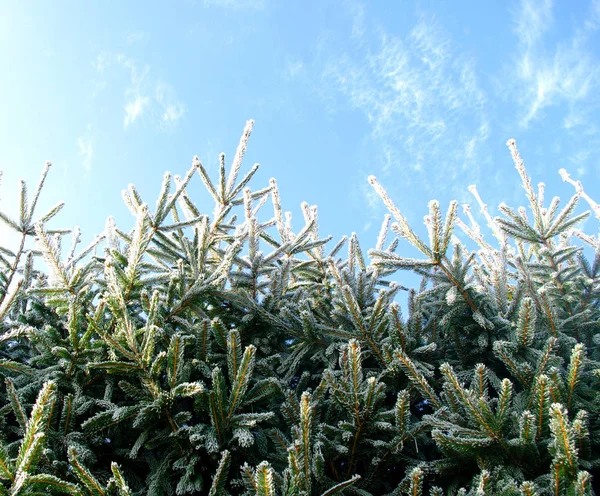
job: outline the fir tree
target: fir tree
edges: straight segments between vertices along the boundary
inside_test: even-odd
[[[443,213],[438,201],[430,201],[426,224],[429,240],[421,239],[374,177],[368,178],[388,209],[369,262],[355,233],[333,244],[320,234],[317,208],[303,204],[300,228],[293,229],[291,213],[284,213],[275,179],[261,190],[248,187],[259,165],[240,175],[252,125],[249,121],[228,172],[223,154],[215,182],[197,157],[184,177],[165,175],[154,209],[144,202],[133,184],[122,195],[135,220],[132,230],[122,230],[109,218],[104,232],[82,250],[77,229],[66,253],[66,230],[48,230],[45,224],[61,210],[62,203],[40,218],[34,212],[50,165],[46,167],[31,201],[22,182],[19,220],[0,212],[0,219],[20,235],[18,247],[0,247],[0,373],[4,379],[0,394],[0,494],[162,495],[181,494],[238,495],[428,494],[593,495],[592,476],[599,465],[599,325],[600,239],[576,228],[589,213],[577,213],[578,201],[584,199],[600,221],[600,208],[564,170],[560,175],[575,187],[575,194],[561,210],[556,197],[546,206],[542,183],[534,190],[513,140],[508,144],[525,191],[529,209],[499,205],[501,216],[493,218],[474,187],[470,187],[494,240],[490,242],[467,205],[461,221],[456,201]],[[186,188],[197,174],[216,205],[211,215],[198,210]],[[400,268],[422,275],[421,287],[410,290],[392,280]],[[397,253],[403,239],[422,253],[418,260]],[[406,317],[395,299],[400,292],[409,293]]]

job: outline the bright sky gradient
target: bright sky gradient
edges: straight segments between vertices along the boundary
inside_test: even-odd
[[[533,180],[547,183],[547,196],[570,197],[574,188],[562,182],[557,170],[563,167],[583,182],[587,192],[600,201],[600,138],[600,1],[514,0],[503,2],[421,0],[374,2],[247,0],[209,0],[166,2],[108,2],[8,0],[0,4],[0,169],[4,170],[0,192],[0,208],[17,216],[18,179],[25,178],[33,189],[45,160],[54,162],[42,203],[45,208],[63,199],[68,202],[55,227],[82,226],[87,241],[103,229],[106,217],[113,214],[122,228],[130,229],[132,220],[122,203],[120,191],[133,181],[152,207],[165,170],[183,175],[197,154],[214,176],[218,169],[218,152],[225,151],[230,161],[247,118],[256,121],[243,171],[258,161],[262,166],[253,183],[255,190],[277,177],[285,210],[292,210],[298,229],[301,219],[300,201],[319,205],[321,234],[339,236],[357,231],[365,248],[373,247],[385,209],[366,181],[374,173],[412,224],[421,226],[430,199],[472,201],[467,185],[475,183],[494,215],[500,200],[514,206],[526,203],[505,141],[514,136]],[[209,214],[212,207],[198,177],[192,179],[197,203]]]

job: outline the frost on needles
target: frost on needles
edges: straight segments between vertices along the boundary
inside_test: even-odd
[[[244,174],[241,166],[253,124],[248,122],[230,167],[221,154],[218,178],[212,178],[197,157],[184,177],[165,175],[155,207],[144,202],[133,184],[122,195],[135,220],[129,232],[108,218],[105,231],[82,250],[78,231],[51,230],[45,226],[62,208],[62,204],[39,216],[36,205],[51,164],[45,166],[39,185],[31,197],[23,182],[17,219],[0,212],[0,219],[20,236],[16,246],[0,246],[0,409],[0,495],[69,494],[92,495],[397,495],[591,495],[600,457],[599,349],[600,238],[577,229],[588,213],[578,213],[578,200],[584,199],[600,221],[600,208],[564,170],[561,177],[575,187],[575,194],[562,209],[557,198],[545,203],[543,183],[535,191],[513,140],[508,143],[529,207],[514,209],[502,203],[494,219],[474,186],[469,187],[487,226],[480,226],[470,207],[451,202],[445,213],[437,200],[430,202],[426,225],[429,239],[420,238],[374,176],[368,178],[388,209],[374,248],[366,253],[355,234],[336,243],[320,234],[317,208],[302,204],[303,218],[293,226],[291,213],[284,212],[275,179],[261,189],[249,188],[258,164]],[[198,210],[186,188],[197,175],[216,204],[211,214]],[[397,282],[399,268],[420,274],[422,285],[409,290]],[[403,316],[395,296],[407,290],[409,307]],[[417,259],[400,255],[406,241],[421,253]]]

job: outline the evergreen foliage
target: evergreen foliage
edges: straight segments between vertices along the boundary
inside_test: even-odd
[[[600,220],[600,209],[563,170],[563,178],[577,187],[574,197],[560,210],[558,197],[545,204],[543,184],[535,192],[513,141],[508,144],[525,189],[529,208],[498,207],[502,216],[493,218],[474,187],[470,187],[496,240],[490,244],[467,205],[462,220],[453,201],[444,216],[438,201],[429,202],[428,241],[419,237],[374,177],[368,178],[389,210],[369,263],[356,235],[345,237],[328,251],[319,230],[317,208],[302,204],[303,221],[296,231],[289,213],[284,215],[275,179],[258,191],[247,187],[258,166],[240,178],[242,162],[252,128],[249,121],[228,173],[221,154],[219,175],[214,183],[198,158],[183,178],[166,173],[155,208],[148,207],[132,184],[122,195],[135,220],[132,231],[123,231],[109,218],[104,233],[82,251],[77,230],[67,254],[65,230],[49,230],[46,223],[60,211],[62,203],[40,218],[34,215],[49,163],[31,200],[22,182],[19,220],[0,212],[0,219],[21,235],[19,247],[0,247],[0,410],[0,494],[155,495],[422,495],[592,495],[592,476],[600,463],[600,352],[600,238],[576,229],[589,213],[577,214],[578,199],[584,198]],[[216,204],[211,215],[198,211],[186,188],[197,173]],[[389,279],[401,268],[422,275],[421,287],[409,290]],[[422,253],[418,260],[396,253],[402,239]],[[408,312],[404,317],[395,296],[408,290]]]

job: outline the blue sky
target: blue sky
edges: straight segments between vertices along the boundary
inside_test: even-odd
[[[600,1],[525,0],[502,2],[461,1],[293,2],[270,0],[208,0],[168,2],[3,1],[0,7],[0,168],[5,172],[0,189],[0,208],[15,215],[19,177],[35,184],[45,160],[54,162],[41,206],[67,201],[58,227],[81,226],[88,240],[103,229],[106,216],[115,215],[118,225],[128,229],[133,224],[119,193],[131,182],[138,186],[144,199],[153,205],[165,170],[183,175],[196,154],[215,175],[221,150],[231,159],[247,118],[257,121],[246,158],[245,171],[256,161],[262,165],[253,184],[257,190],[276,176],[285,209],[292,211],[299,227],[302,201],[318,205],[321,233],[336,238],[356,230],[365,248],[373,247],[385,209],[366,181],[374,173],[412,224],[421,226],[428,200],[474,202],[466,187],[474,183],[494,214],[500,200],[517,207],[525,202],[505,141],[514,136],[533,180],[547,183],[547,197],[556,194],[566,200],[574,190],[562,182],[557,169],[564,167],[599,199],[600,118]],[[192,187],[198,205],[210,214],[212,206],[197,176]]]

